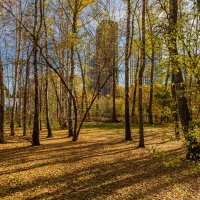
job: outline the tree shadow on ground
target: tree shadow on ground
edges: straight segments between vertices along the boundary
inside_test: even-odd
[[[47,176],[43,176],[35,174],[35,177],[27,182],[20,182],[13,186],[6,184],[0,188],[0,199],[16,195],[19,193],[25,193],[24,199],[30,200],[39,199],[71,199],[73,200],[102,199],[110,197],[110,199],[145,199],[151,195],[159,195],[161,191],[165,190],[173,185],[185,183],[198,184],[194,181],[200,177],[200,173],[194,174],[185,174],[184,172],[190,169],[190,164],[181,162],[173,167],[166,167],[163,163],[163,158],[149,154],[145,149],[138,149],[136,145],[135,141],[129,142],[124,142],[119,137],[113,141],[103,140],[97,141],[93,140],[89,141],[78,141],[77,143],[55,140],[54,143],[48,143],[38,147],[32,147],[28,146],[3,150],[0,151],[0,161],[5,169],[1,172],[0,176],[10,176],[35,173],[39,171],[44,167],[53,171]],[[174,150],[169,150],[164,153],[169,156],[178,157],[185,152],[181,147]],[[57,175],[52,172],[60,165],[64,166],[61,174]],[[155,135],[151,135],[147,138],[147,142],[152,140]],[[36,194],[26,193],[28,190],[37,192]],[[71,170],[71,165],[82,165],[78,167],[75,167]],[[18,167],[10,169],[10,167],[17,165]],[[160,140],[156,142],[159,144]],[[161,136],[158,134],[158,138]]]

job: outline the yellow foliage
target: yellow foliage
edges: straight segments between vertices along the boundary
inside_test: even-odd
[[[95,2],[92,0],[83,0],[82,2],[82,6],[85,7],[92,4],[93,3]]]
[[[62,41],[61,46],[63,48],[67,46],[69,47],[74,46],[76,46],[78,43],[78,35],[74,33],[71,32],[67,34],[66,39]]]

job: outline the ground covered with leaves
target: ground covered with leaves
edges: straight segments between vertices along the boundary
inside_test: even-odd
[[[7,143],[0,146],[0,199],[8,199],[13,200],[24,199],[28,200],[35,199],[69,199],[76,200],[99,199],[122,200],[131,199],[181,199],[196,200],[200,199],[200,163],[189,162],[184,160],[185,150],[183,146],[183,141],[176,141],[173,136],[174,134],[173,129],[168,127],[146,128],[145,133],[146,147],[142,149],[138,149],[138,132],[136,128],[132,129],[133,135],[133,141],[127,142],[123,141],[124,133],[122,128],[115,126],[108,128],[105,126],[98,127],[88,127],[82,130],[79,141],[75,143],[70,141],[67,137],[66,131],[56,131],[53,138],[47,140],[45,130],[41,135],[41,146],[31,147],[29,137],[23,138],[19,130],[15,138],[7,136]]]

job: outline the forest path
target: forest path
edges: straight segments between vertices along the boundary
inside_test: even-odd
[[[127,142],[123,141],[124,134],[122,129],[112,129],[106,130],[98,128],[83,129],[78,142],[71,142],[67,135],[66,131],[55,131],[53,139],[46,139],[46,131],[42,131],[41,136],[41,146],[31,147],[30,142],[20,136],[20,130],[15,138],[7,137],[7,143],[0,146],[0,199],[8,199],[13,200],[24,199],[28,200],[33,199],[70,199],[74,200],[101,199],[120,200],[131,199],[181,199],[196,200],[200,199],[200,163],[194,163],[184,162],[179,158],[184,157],[185,151],[182,145],[183,141],[174,141],[173,132],[171,128],[161,127],[156,128],[146,128],[145,132],[146,148],[142,149],[137,148],[138,142],[138,134],[137,129],[133,129],[133,141]]]

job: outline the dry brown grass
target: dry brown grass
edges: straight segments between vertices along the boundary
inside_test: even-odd
[[[65,131],[60,131],[54,132],[54,138],[50,139],[46,139],[46,132],[42,132],[41,137],[41,141],[42,145],[38,147],[31,147],[29,142],[18,134],[15,138],[7,137],[7,144],[0,145],[0,199],[8,199],[12,200],[25,199],[70,199],[74,200],[101,199],[117,199],[121,200],[130,199],[173,199],[200,200],[200,164],[184,162],[179,158],[184,156],[185,151],[182,145],[182,141],[172,141],[173,131],[169,128],[150,128],[145,130],[146,144],[146,149],[137,149],[138,139],[137,129],[133,129],[133,141],[129,142],[123,141],[123,130],[84,129],[81,134],[78,142],[74,143],[69,140]]]

